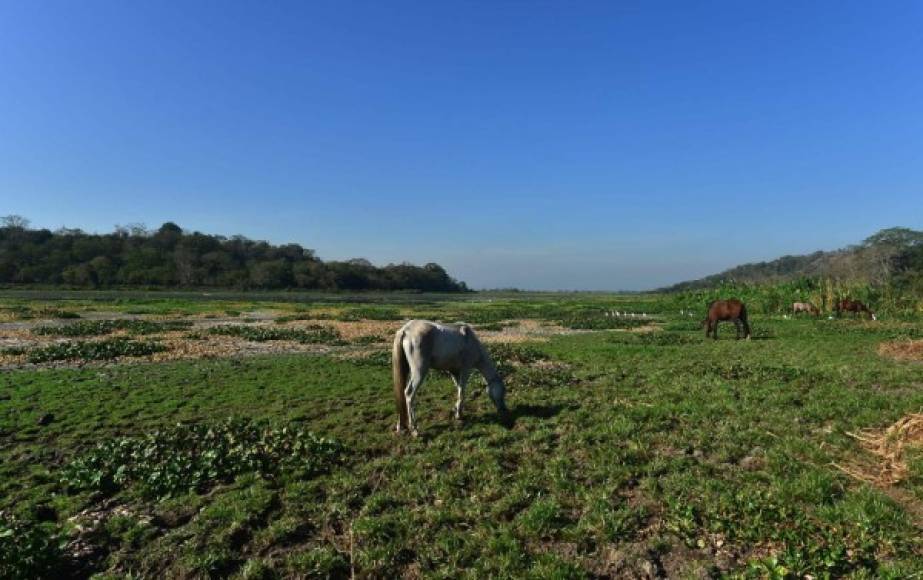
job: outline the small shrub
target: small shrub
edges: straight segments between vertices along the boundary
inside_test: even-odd
[[[358,358],[352,359],[353,362],[359,365],[368,366],[380,366],[391,367],[391,352],[383,350],[373,352]]]
[[[539,349],[531,345],[503,343],[494,343],[487,345],[488,351],[495,362],[504,361],[508,361],[523,364],[532,364],[539,361],[548,360],[550,357]]]
[[[340,333],[335,329],[319,325],[313,325],[303,328],[294,329],[288,328],[277,328],[262,326],[255,327],[236,325],[227,325],[212,327],[209,331],[213,335],[234,336],[239,337],[249,341],[260,342],[282,340],[294,341],[307,344],[325,343],[330,344],[343,344]]]
[[[70,490],[95,490],[109,493],[134,486],[146,497],[167,497],[192,491],[201,492],[217,483],[229,482],[243,473],[255,473],[266,478],[285,476],[307,478],[323,473],[340,460],[343,450],[340,444],[330,439],[319,437],[301,427],[241,419],[232,419],[216,424],[181,424],[142,436],[117,438],[98,444],[83,456],[72,461],[63,469],[61,482]]]
[[[379,320],[387,321],[402,320],[403,316],[399,310],[395,308],[381,307],[362,307],[345,310],[337,314],[336,319],[342,321]]]
[[[119,337],[100,341],[80,341],[55,344],[33,349],[28,352],[28,361],[32,363],[40,363],[52,361],[73,359],[94,360],[108,360],[120,357],[136,357],[148,355],[166,350],[166,347],[159,343],[148,341],[137,341]]]
[[[60,571],[62,562],[61,539],[50,525],[21,520],[0,512],[0,578],[42,578],[61,577],[55,573]]]

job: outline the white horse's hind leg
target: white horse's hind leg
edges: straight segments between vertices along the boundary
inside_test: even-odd
[[[468,380],[470,376],[470,371],[462,371],[458,373],[452,373],[452,377],[457,389],[457,401],[454,410],[454,415],[457,420],[461,420],[466,386]]]
[[[428,363],[420,358],[418,349],[409,353],[408,359],[410,370],[410,378],[405,389],[405,395],[408,413],[409,429],[412,435],[416,436],[418,433],[414,409],[416,393],[426,377],[428,370]]]

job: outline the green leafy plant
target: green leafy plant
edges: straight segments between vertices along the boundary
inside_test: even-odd
[[[114,320],[82,321],[65,325],[47,325],[34,328],[31,333],[38,335],[48,335],[73,337],[106,335],[118,330],[125,330],[132,334],[141,335],[152,334],[186,329],[192,326],[191,322],[178,320],[174,321],[156,321],[120,319]]]
[[[94,360],[108,360],[120,357],[134,357],[145,356],[166,350],[165,346],[159,343],[150,341],[138,341],[120,337],[98,341],[81,341],[60,343],[32,349],[28,353],[28,361],[32,363],[40,363],[52,361],[73,359]]]
[[[136,486],[145,497],[167,497],[193,491],[202,492],[217,483],[227,482],[244,473],[255,473],[266,478],[285,476],[308,478],[326,471],[340,460],[344,449],[337,441],[317,436],[301,427],[241,419],[230,419],[216,424],[182,424],[152,432],[144,436],[116,438],[98,444],[82,456],[71,461],[63,470],[61,481],[68,489],[110,492]]]

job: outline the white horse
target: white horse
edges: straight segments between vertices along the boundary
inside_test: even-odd
[[[793,316],[794,316],[800,313],[807,313],[816,316],[820,316],[820,311],[813,303],[794,302],[792,306],[792,312]]]
[[[509,424],[509,415],[505,402],[505,386],[489,354],[470,326],[466,324],[443,324],[422,320],[411,320],[398,330],[394,338],[392,354],[393,384],[399,418],[396,431],[409,430],[415,437],[418,433],[414,405],[416,394],[430,369],[449,371],[456,386],[458,398],[454,410],[455,418],[461,420],[466,385],[473,369],[477,369],[487,381],[487,391],[504,423]]]

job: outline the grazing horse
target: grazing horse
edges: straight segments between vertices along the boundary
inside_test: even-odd
[[[799,302],[795,302],[792,306],[792,310],[793,316],[799,313],[807,313],[815,316],[819,316],[820,312],[818,308],[814,304],[810,303]]]
[[[849,299],[842,299],[836,304],[834,309],[838,317],[844,312],[852,312],[856,316],[863,312],[866,313],[871,320],[877,320],[876,315],[862,302]]]
[[[737,338],[741,339],[741,327],[745,332],[745,337],[749,341],[751,333],[747,318],[746,306],[739,299],[729,299],[727,300],[716,300],[709,304],[707,317],[702,324],[707,325],[706,334],[707,338],[710,334],[716,341],[718,337],[717,333],[719,321],[733,321],[737,330]]]
[[[450,373],[457,389],[457,401],[453,411],[457,420],[461,419],[466,385],[472,371],[476,369],[482,374],[487,382],[487,391],[504,424],[509,424],[509,415],[505,402],[505,386],[489,354],[470,326],[466,324],[443,324],[422,320],[411,320],[398,330],[394,338],[392,356],[393,384],[399,419],[396,431],[409,430],[415,437],[418,433],[414,405],[417,392],[430,369],[444,370]]]

